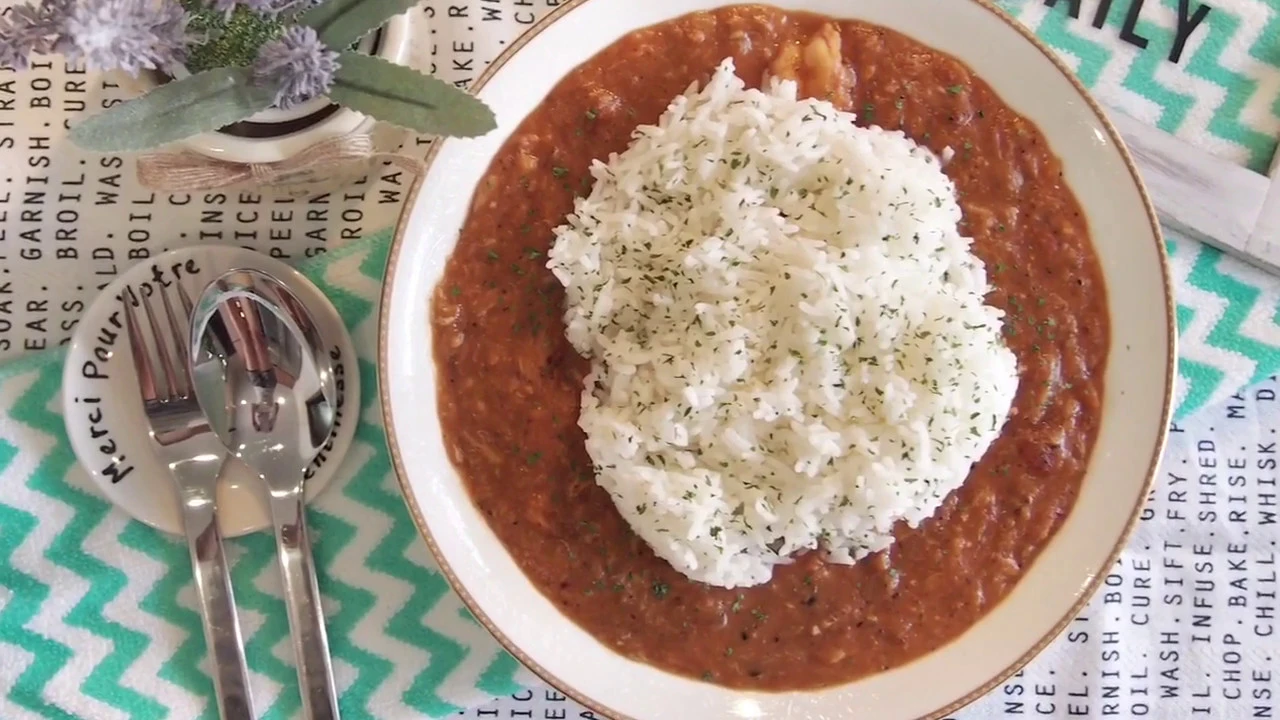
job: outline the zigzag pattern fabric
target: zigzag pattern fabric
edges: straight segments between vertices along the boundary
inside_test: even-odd
[[[1209,3],[1213,8],[1190,36],[1177,64],[1168,59],[1178,33],[1180,0],[1146,0],[1131,31],[1148,42],[1145,50],[1121,39],[1132,2],[1111,2],[1100,29],[1093,26],[1099,8],[1105,4],[1094,0],[999,0],[998,4],[1032,30],[1064,60],[1101,102],[1222,157],[1265,173],[1270,166],[1280,135],[1280,0],[1222,0]],[[1179,418],[1230,396],[1244,386],[1274,375],[1280,367],[1280,286],[1275,279],[1211,247],[1167,232],[1169,253],[1177,290],[1180,343],[1180,380],[1176,407]],[[1188,17],[1204,2],[1186,2]]]
[[[0,367],[0,545],[0,718],[216,718],[203,636],[185,543],[126,517],[94,491],[66,441],[60,409],[61,356],[49,352]],[[433,562],[412,521],[391,470],[376,397],[376,307],[390,237],[383,233],[329,254],[302,268],[335,302],[361,350],[362,422],[336,482],[310,509],[318,566],[344,718],[444,717],[529,684],[531,678],[467,612]],[[272,535],[260,533],[227,542],[259,718],[295,718],[300,708]]]
[[[73,458],[58,410],[61,356],[46,352],[0,366],[0,598],[0,719],[215,718],[205,650],[185,546],[129,518],[98,496]],[[337,482],[310,510],[344,718],[443,717],[526,685],[534,679],[470,617],[435,566],[414,527],[390,470],[377,403],[375,368],[377,301],[389,240],[384,233],[322,256],[301,268],[332,297],[354,335],[365,389],[361,425]],[[1043,0],[1004,0],[1001,4],[1059,52],[1104,102],[1258,171],[1268,166],[1280,128],[1280,0],[1219,0],[1176,66],[1161,59],[1174,40],[1178,0],[1150,0],[1134,31],[1150,40],[1152,50],[1141,54],[1118,39],[1126,4],[1116,2],[1101,30],[1089,24],[1098,3],[1082,1],[1082,21],[1069,18],[1070,0],[1047,7]],[[1168,249],[1177,286],[1180,341],[1179,417],[1228,397],[1280,368],[1280,283],[1206,246],[1170,236]],[[276,720],[295,717],[300,709],[271,535],[262,533],[232,542],[229,549],[259,716]]]

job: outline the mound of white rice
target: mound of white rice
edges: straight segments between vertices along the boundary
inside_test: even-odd
[[[797,100],[794,82],[774,82],[766,92],[746,89],[727,59],[704,89],[694,87],[675,99],[657,125],[640,127],[627,150],[593,166],[594,188],[557,232],[548,265],[567,289],[567,339],[593,363],[583,392],[581,419],[597,478],[637,533],[677,569],[696,581],[732,588],[762,583],[796,551],[824,546],[834,561],[848,563],[889,546],[898,520],[914,526],[934,513],[1001,431],[1017,388],[1017,360],[1001,339],[1002,312],[983,303],[989,289],[983,265],[956,227],[961,218],[954,187],[934,155],[897,132],[857,128],[853,116],[820,101]]]

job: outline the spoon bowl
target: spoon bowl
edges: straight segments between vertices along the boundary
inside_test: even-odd
[[[192,326],[193,363],[198,373],[197,390],[212,409],[223,410],[210,419],[215,431],[237,457],[272,463],[272,469],[305,468],[322,449],[333,432],[337,391],[332,362],[311,315],[287,286],[263,271],[244,269],[227,272],[210,283],[195,309]]]

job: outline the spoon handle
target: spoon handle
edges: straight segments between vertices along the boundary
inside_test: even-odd
[[[283,588],[293,642],[304,717],[310,720],[335,720],[339,717],[338,700],[333,675],[322,605],[315,572],[306,520],[303,494],[299,488],[285,493],[272,492],[270,504],[274,523],[283,582]]]
[[[229,570],[213,504],[204,493],[187,492],[183,503],[184,521],[197,592],[202,611],[203,628],[213,667],[215,694],[220,717],[224,720],[253,720],[253,714],[241,630],[238,622]]]

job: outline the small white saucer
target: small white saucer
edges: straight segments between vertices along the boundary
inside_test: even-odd
[[[195,300],[208,282],[229,269],[240,267],[264,270],[288,285],[313,314],[320,334],[332,349],[339,392],[337,422],[331,442],[310,467],[305,491],[309,502],[326,488],[351,443],[359,416],[359,377],[355,352],[349,332],[319,289],[304,276],[281,261],[253,251],[225,246],[200,246],[171,251],[136,264],[104,289],[80,319],[70,344],[63,376],[62,397],[66,429],[76,456],[108,499],[140,521],[167,533],[184,534],[175,481],[154,454],[120,311],[119,296],[127,285],[138,293],[144,284],[177,280]],[[225,537],[235,537],[270,527],[267,500],[261,481],[233,456],[225,463],[217,495],[219,523]]]

